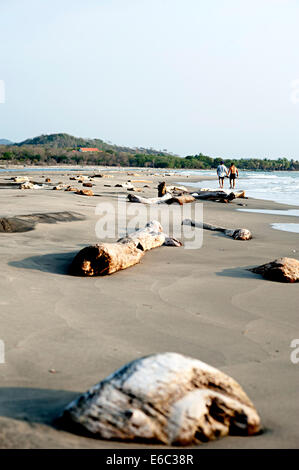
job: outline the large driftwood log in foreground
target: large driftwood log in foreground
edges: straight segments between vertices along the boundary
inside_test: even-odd
[[[296,259],[284,257],[285,258],[280,258],[268,263],[248,270],[261,275],[266,279],[279,282],[292,283],[299,282],[299,261]]]
[[[229,376],[203,362],[175,353],[163,353],[135,360],[118,370],[67,406],[62,417],[62,422],[71,430],[86,432],[95,437],[109,439],[154,441],[169,445],[184,445],[197,444],[228,435],[253,435],[261,431],[260,418],[254,406],[239,384]]]
[[[169,239],[163,232],[162,227],[158,221],[153,221],[148,223],[144,229],[141,229],[121,239],[116,243],[104,243],[84,248],[77,254],[72,263],[69,270],[70,274],[82,276],[101,276],[113,273],[127,268],[139,263],[145,251],[162,246],[164,243],[168,246],[181,246],[180,242],[174,239]]]
[[[114,273],[120,270],[125,269],[138,263],[144,254],[142,250],[136,247],[135,243],[133,241],[130,243],[123,244],[119,243],[104,243],[84,248],[77,254],[72,263],[69,270],[70,274],[81,276],[101,276]]]
[[[191,219],[185,219],[182,221],[182,225],[189,225],[195,227],[213,231],[218,231],[223,233],[228,236],[233,238],[236,240],[248,240],[252,238],[252,236],[251,232],[247,229],[242,228],[238,229],[229,229],[212,225],[210,224],[199,222],[192,221]]]

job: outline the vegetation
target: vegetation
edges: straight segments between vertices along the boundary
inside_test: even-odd
[[[214,158],[201,154],[187,156],[183,158],[164,151],[157,151],[153,149],[137,148],[133,149],[126,147],[111,145],[99,139],[87,139],[77,138],[67,134],[53,134],[49,135],[42,135],[33,139],[28,139],[20,143],[11,145],[0,145],[0,164],[15,164],[20,163],[28,165],[45,165],[66,164],[124,166],[164,168],[187,169],[215,169],[219,164],[222,158]],[[290,160],[282,158],[276,160],[251,158],[234,160],[239,169],[248,170],[299,170],[299,161]],[[97,148],[99,152],[79,152],[80,147]],[[233,160],[231,159],[223,160],[228,167]]]

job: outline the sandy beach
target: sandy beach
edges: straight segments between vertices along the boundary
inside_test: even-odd
[[[282,257],[299,258],[299,234],[272,229],[271,223],[294,223],[294,217],[241,212],[236,209],[290,209],[294,207],[255,199],[237,199],[228,204],[203,202],[204,222],[231,228],[247,227],[254,235],[249,242],[236,241],[219,233],[204,231],[202,248],[194,249],[160,247],[149,252],[138,265],[106,277],[81,278],[68,275],[67,269],[75,254],[83,247],[99,242],[94,228],[100,216],[94,213],[97,203],[108,203],[116,207],[118,194],[128,195],[127,190],[113,186],[129,179],[152,181],[148,183],[132,183],[143,189],[140,195],[147,197],[157,196],[157,183],[163,179],[169,184],[199,180],[197,176],[156,176],[140,170],[106,172],[114,178],[94,178],[94,198],[63,191],[53,191],[51,187],[33,190],[21,190],[8,185],[15,174],[0,173],[0,217],[50,212],[73,211],[84,216],[85,220],[52,224],[39,223],[33,231],[18,233],[0,233],[0,338],[5,342],[5,364],[0,364],[0,448],[130,448],[151,446],[93,439],[76,435],[57,428],[53,423],[70,401],[127,362],[139,357],[159,352],[176,352],[202,360],[230,375],[240,383],[258,410],[264,427],[263,434],[252,437],[229,437],[201,445],[202,449],[261,448],[298,448],[299,440],[298,415],[299,364],[293,364],[290,359],[292,340],[299,337],[298,284],[283,284],[267,281],[246,269]],[[70,180],[73,172],[42,171],[30,173],[30,178],[39,183],[45,182],[44,176],[51,178],[53,185],[62,182],[82,189],[82,184]],[[82,174],[94,174],[91,170],[84,170]],[[131,176],[127,173],[137,173],[142,176]],[[21,168],[17,175],[26,174]],[[209,186],[206,180],[201,186]]]

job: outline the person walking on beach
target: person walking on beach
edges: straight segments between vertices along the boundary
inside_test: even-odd
[[[224,185],[224,180],[225,176],[228,176],[228,172],[227,168],[224,164],[224,161],[221,161],[217,168],[217,172],[219,183],[220,188],[223,189]]]
[[[237,168],[233,162],[232,162],[229,168],[228,175],[229,175],[230,183],[230,189],[235,189],[235,186],[236,178],[239,177],[239,173]]]

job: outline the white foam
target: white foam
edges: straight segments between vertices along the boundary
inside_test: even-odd
[[[299,224],[291,223],[273,223],[271,227],[277,230],[286,231],[294,233],[299,233]]]

